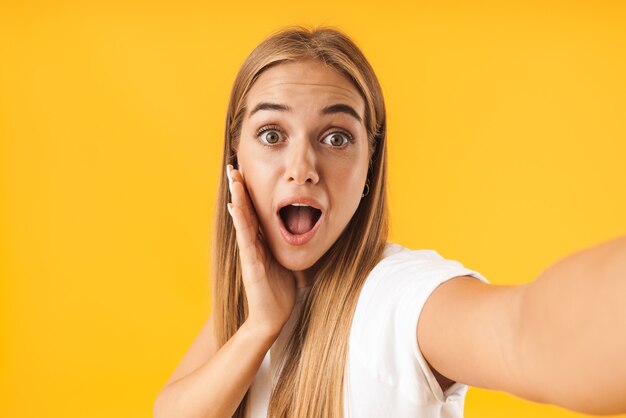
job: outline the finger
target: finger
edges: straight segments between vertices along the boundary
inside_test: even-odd
[[[229,165],[226,169],[229,171],[229,184],[234,205],[243,209],[253,224],[258,228],[258,220],[256,212],[250,198],[242,175],[240,171],[233,168]]]
[[[249,277],[248,273],[255,274],[260,266],[257,254],[257,249],[256,242],[257,236],[255,227],[249,220],[241,208],[229,203],[227,207],[232,218],[236,233],[236,239],[242,266],[244,277]]]
[[[229,213],[230,213],[235,227],[237,244],[238,245],[243,269],[246,270],[260,268],[259,254],[257,254],[258,229],[258,221],[255,214],[250,212],[250,210],[245,208],[246,202],[243,198],[245,194],[245,190],[243,184],[237,181],[233,181],[232,166],[227,166],[227,174],[233,202],[228,204]]]
[[[237,196],[241,200],[237,204],[241,206],[246,208],[246,210],[253,211],[252,203],[247,191],[247,187],[244,180],[243,176],[239,170],[233,168],[231,164],[227,166],[227,171],[229,175],[231,191],[231,193],[238,188],[233,186],[240,184],[245,192]]]

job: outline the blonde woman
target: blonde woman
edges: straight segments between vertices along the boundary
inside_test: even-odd
[[[234,83],[227,113],[223,159],[225,171],[220,184],[214,242],[213,312],[159,395],[154,410],[155,417],[461,417],[467,385],[509,392],[519,397],[591,413],[626,412],[626,310],[622,301],[626,291],[626,238],[621,238],[573,255],[552,266],[535,281],[525,286],[493,286],[480,274],[431,250],[411,250],[387,241],[385,105],[379,82],[364,56],[347,36],[328,27],[310,31],[300,27],[282,30],[260,43],[243,63]]]

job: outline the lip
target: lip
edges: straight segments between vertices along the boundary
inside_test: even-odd
[[[278,203],[276,213],[278,213],[284,207],[292,204],[297,203],[305,204],[321,211],[323,216],[325,209],[320,202],[313,198],[305,196],[293,196],[283,200]]]
[[[322,205],[316,200],[312,198],[303,196],[295,196],[283,200],[279,202],[276,214],[281,233],[286,242],[292,245],[297,246],[304,245],[312,239],[324,220],[325,215],[325,211]],[[284,207],[295,203],[305,204],[321,211],[321,214],[317,221],[311,230],[303,234],[297,235],[290,233],[284,224],[279,212]]]

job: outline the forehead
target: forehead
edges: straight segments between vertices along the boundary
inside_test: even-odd
[[[247,114],[258,102],[272,102],[283,103],[289,106],[325,106],[336,103],[343,103],[353,107],[363,118],[364,108],[364,102],[358,90],[348,78],[336,70],[330,68],[318,60],[308,60],[280,64],[268,69],[261,74],[250,89],[246,101]]]

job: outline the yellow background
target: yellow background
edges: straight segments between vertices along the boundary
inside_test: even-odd
[[[0,6],[0,346],[0,417],[149,417],[156,395],[182,357],[209,313],[210,235],[228,93],[238,67],[253,47],[271,32],[287,24],[334,25],[346,31],[360,45],[380,77],[388,108],[392,240],[413,248],[432,248],[479,271],[496,284],[527,283],[565,254],[626,233],[626,6],[619,2],[425,2],[413,6],[400,2],[343,2],[242,1],[218,5],[197,1],[153,2],[43,2],[3,0]],[[471,388],[466,403],[466,417],[579,417],[558,407],[533,404],[508,395]]]

